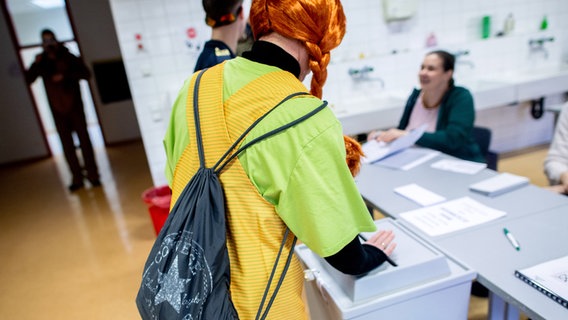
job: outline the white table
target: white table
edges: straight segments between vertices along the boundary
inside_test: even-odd
[[[505,217],[466,229],[435,237],[429,236],[403,219],[397,219],[401,224],[435,246],[450,257],[470,267],[478,273],[478,281],[491,291],[490,310],[490,319],[518,319],[518,310],[523,311],[533,319],[568,319],[568,310],[515,277],[514,269],[527,267],[568,253],[568,198],[533,185],[529,185],[494,198],[490,198],[468,190],[469,185],[496,175],[495,171],[486,169],[475,175],[468,175],[439,170],[429,167],[432,163],[444,158],[453,158],[443,154],[408,171],[395,170],[374,165],[364,165],[356,180],[358,187],[365,200],[388,216],[398,218],[402,212],[420,208],[418,204],[395,193],[394,188],[411,183],[415,183],[445,197],[449,200],[467,196],[493,208],[508,212]],[[514,233],[521,245],[521,250],[516,252],[503,234],[504,226]]]

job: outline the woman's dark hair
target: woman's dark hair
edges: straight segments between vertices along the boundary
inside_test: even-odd
[[[437,50],[435,51],[431,51],[426,55],[430,55],[434,54],[441,58],[442,60],[442,64],[444,71],[454,70],[455,66],[455,56],[452,54],[446,51],[441,50]],[[449,85],[451,88],[454,84],[454,81],[453,76],[449,81]]]

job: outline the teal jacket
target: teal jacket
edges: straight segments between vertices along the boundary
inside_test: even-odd
[[[441,103],[436,126],[435,132],[431,133],[426,132],[416,143],[417,145],[433,149],[466,160],[481,162],[485,162],[484,156],[482,155],[479,147],[472,135],[472,130],[475,120],[475,112],[473,98],[470,92],[465,88],[456,86],[452,86],[444,96]],[[401,119],[398,128],[403,130],[407,127],[412,111],[419,96],[420,90],[414,89],[407,102]]]

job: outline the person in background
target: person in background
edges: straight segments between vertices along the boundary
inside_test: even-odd
[[[369,272],[389,259],[396,246],[394,232],[381,230],[364,243],[359,240],[359,233],[377,230],[358,191],[346,159],[346,147],[341,125],[330,108],[326,107],[310,118],[278,134],[253,145],[237,157],[220,176],[225,192],[227,215],[227,243],[230,257],[232,298],[240,318],[251,319],[255,316],[284,232],[288,228],[300,241],[343,273],[359,275]],[[262,115],[292,93],[308,91],[302,82],[309,73],[313,73],[310,94],[297,96],[284,102],[251,130],[241,144],[245,144],[271,130],[297,119],[321,105],[322,88],[326,80],[330,51],[339,45],[345,33],[345,16],[339,0],[252,0],[250,23],[256,40],[251,50],[236,58],[210,68],[202,74],[199,92],[222,92],[219,101],[206,108],[206,99],[200,100],[199,112],[204,140],[205,159],[212,161],[213,152],[225,152],[219,147],[229,144]],[[167,156],[166,175],[172,188],[172,204],[177,199],[199,166],[194,136],[193,107],[194,74],[184,85],[173,107],[170,123],[164,141]],[[303,271],[295,255],[268,316],[272,319],[306,319],[307,315],[302,297]],[[287,252],[293,243],[292,238],[288,238],[283,252]],[[281,269],[273,277],[280,278]]]
[[[437,150],[462,159],[480,162],[485,162],[479,147],[472,136],[472,130],[475,119],[475,114],[473,98],[471,94],[467,89],[454,85],[453,75],[455,58],[452,54],[444,51],[432,51],[425,56],[418,75],[421,89],[414,89],[407,101],[398,127],[383,131],[373,131],[367,136],[368,140],[375,139],[379,141],[390,142],[414,129],[426,124],[426,131],[416,143],[417,145]]]
[[[242,35],[239,39],[238,41],[236,55],[241,57],[243,53],[250,50],[251,49],[254,42],[254,38],[252,34],[252,30],[250,26],[250,24],[247,20],[246,26]]]
[[[568,101],[563,106],[561,112],[557,121],[554,136],[551,145],[544,162],[544,171],[550,183],[549,189],[562,194],[568,195]]]
[[[204,44],[204,47],[197,60],[194,71],[196,71],[211,67],[226,60],[234,58],[237,48],[237,43],[245,31],[246,25],[246,19],[243,10],[243,0],[203,0],[202,4],[206,14],[205,23],[212,28],[212,32],[211,39]]]
[[[72,174],[72,181],[68,188],[72,192],[84,187],[84,173],[77,156],[73,136],[73,132],[77,133],[87,178],[93,187],[100,186],[99,174],[90,138],[88,133],[86,119],[80,89],[79,80],[90,78],[90,72],[81,59],[70,53],[67,48],[57,41],[54,33],[48,29],[44,29],[41,33],[43,52],[36,56],[35,60],[25,74],[27,84],[33,83],[38,77],[42,77],[48,100],[55,124],[62,146],[65,157]]]

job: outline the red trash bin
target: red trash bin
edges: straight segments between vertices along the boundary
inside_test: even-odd
[[[171,199],[171,190],[169,186],[165,185],[166,186],[154,187],[146,190],[142,193],[142,197],[143,201],[147,204],[149,211],[150,216],[155,230],[156,235],[159,233],[165,222],[168,216]]]

